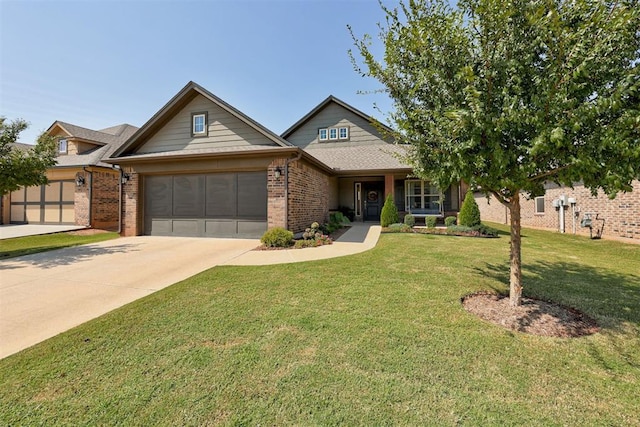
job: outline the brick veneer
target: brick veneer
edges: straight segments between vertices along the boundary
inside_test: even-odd
[[[88,172],[82,172],[85,179],[85,184],[81,186],[76,186],[74,196],[75,225],[90,226],[89,203],[89,190],[91,183],[91,174]]]
[[[141,180],[139,174],[129,167],[123,171],[128,174],[129,180],[123,184],[122,205],[122,213],[121,236],[134,236],[141,235],[142,231],[140,226],[141,222],[141,202],[139,198],[141,193]]]
[[[329,178],[326,174],[302,160],[298,160],[289,164],[288,209],[288,229],[295,233],[303,231],[314,222],[324,223],[328,220],[329,210]]]
[[[107,230],[117,230],[119,218],[118,212],[119,204],[119,172],[93,171],[92,176],[93,183],[92,190],[92,204],[91,223],[92,227]]]
[[[286,207],[285,198],[285,178],[284,174],[286,159],[276,159],[268,166],[267,173],[267,212],[268,228],[279,227],[286,228],[285,219],[285,211]],[[280,169],[281,175],[279,179],[276,179],[275,174],[275,169]]]
[[[610,199],[600,190],[595,198],[591,195],[590,190],[581,185],[576,185],[574,189],[548,184],[545,195],[545,212],[541,214],[535,214],[535,201],[521,196],[521,213],[523,226],[559,230],[559,210],[552,205],[553,200],[558,199],[561,195],[576,198],[576,207],[579,211],[576,218],[576,230],[578,234],[589,235],[589,229],[580,227],[580,222],[584,217],[584,213],[594,213],[605,220],[603,237],[611,236],[635,239],[640,239],[640,181],[633,181],[633,192],[619,194],[615,199]],[[493,198],[487,203],[486,196],[476,192],[475,198],[480,208],[482,220],[504,223],[509,223],[508,213],[503,205]],[[571,206],[564,208],[565,233],[573,233],[573,224]],[[594,224],[600,227],[602,223],[596,220]]]

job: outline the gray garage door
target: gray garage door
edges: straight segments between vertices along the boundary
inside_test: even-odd
[[[255,172],[227,173],[187,175],[157,176],[148,176],[144,178],[145,186],[144,226],[146,235],[216,237],[242,237],[253,238],[260,237],[267,228],[267,171]]]

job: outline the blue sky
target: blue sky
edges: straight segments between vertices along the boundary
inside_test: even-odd
[[[93,129],[99,129],[122,123],[141,126],[190,80],[195,81],[276,133],[281,133],[330,94],[378,118],[384,118],[372,108],[375,102],[385,112],[392,105],[384,94],[357,94],[381,88],[380,84],[369,78],[363,78],[354,71],[347,52],[354,45],[346,27],[349,23],[358,37],[366,33],[378,36],[377,23],[383,21],[384,15],[376,0],[339,0],[135,1],[23,1],[0,0],[0,114],[10,120],[23,117],[31,126],[21,134],[20,142],[31,143],[57,119]]]

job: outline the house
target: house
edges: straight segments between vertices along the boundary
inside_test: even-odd
[[[51,135],[58,138],[58,153],[56,166],[47,171],[48,185],[22,188],[3,197],[3,223],[72,224],[117,231],[119,227],[120,171],[109,164],[102,162],[118,147],[132,135],[138,128],[125,124],[97,131],[62,122],[56,120],[47,131]]]
[[[270,227],[284,227],[295,232],[302,231],[314,221],[326,221],[330,211],[345,207],[352,209],[357,221],[378,221],[386,193],[393,193],[400,211],[439,216],[459,210],[461,189],[455,185],[443,195],[427,182],[408,178],[412,169],[397,158],[403,149],[389,142],[372,124],[368,116],[334,97],[330,96],[281,135],[277,135],[197,84],[191,81],[105,161],[123,170],[122,235],[214,236],[219,237],[259,237]]]
[[[619,194],[612,200],[600,190],[596,196],[591,195],[590,190],[580,183],[576,183],[572,188],[555,184],[550,182],[545,185],[545,194],[541,196],[530,199],[520,195],[521,211],[521,226],[552,230],[568,233],[588,235],[600,232],[605,236],[640,239],[640,180],[632,181],[633,191]],[[480,192],[473,194],[480,209],[482,220],[508,224],[510,220],[508,209],[493,198],[488,199]],[[587,227],[590,223],[591,229]]]

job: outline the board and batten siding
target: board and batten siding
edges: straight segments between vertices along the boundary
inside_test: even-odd
[[[372,124],[368,121],[339,105],[334,102],[331,102],[287,138],[289,142],[299,147],[304,148],[310,145],[332,143],[349,143],[354,145],[359,143],[370,144],[378,142],[385,143],[382,136]],[[318,128],[343,127],[349,127],[349,141],[318,141]]]
[[[256,145],[274,146],[276,144],[254,129],[222,108],[201,95],[198,95],[137,150],[137,154],[188,150]],[[199,113],[208,112],[208,137],[191,137],[192,113]]]

